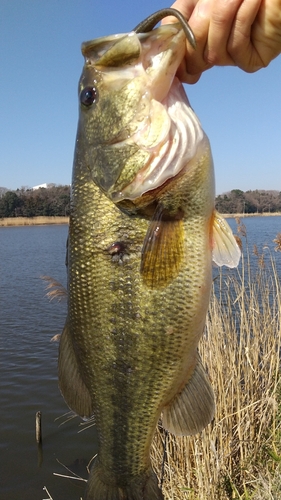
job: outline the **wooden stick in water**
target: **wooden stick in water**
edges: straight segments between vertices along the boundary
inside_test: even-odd
[[[41,426],[42,416],[41,411],[37,411],[39,412],[36,412],[36,421],[35,425],[36,437],[36,442],[39,444],[43,443],[42,442],[42,424]]]

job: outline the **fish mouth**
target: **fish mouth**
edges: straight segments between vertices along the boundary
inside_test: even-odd
[[[143,94],[149,93],[151,99],[155,99],[161,102],[167,94],[180,63],[184,57],[186,36],[178,23],[171,25],[166,25],[147,33],[136,33],[135,31],[125,34],[119,34],[100,38],[88,42],[84,42],[81,49],[86,61],[86,65],[90,64],[102,71],[103,75],[104,84],[107,89],[113,88],[115,89],[122,85],[127,81],[139,77],[143,77]]]
[[[186,35],[179,23],[161,26],[146,33],[131,32],[98,39],[82,44],[82,52],[87,62],[102,74],[103,84],[107,91],[126,88],[132,92],[137,85],[140,98],[132,119],[119,133],[99,147],[114,149],[117,157],[121,150],[130,147],[135,148],[143,154],[143,161],[137,161],[134,166],[130,161],[130,168],[122,164],[113,169],[106,165],[101,168],[94,168],[91,173],[93,179],[96,183],[115,204],[123,200],[135,200],[148,191],[157,189],[179,173],[195,155],[198,144],[204,135],[198,119],[192,110],[182,86],[176,77],[176,73],[185,53]]]

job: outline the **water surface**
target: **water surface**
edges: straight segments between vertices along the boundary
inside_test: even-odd
[[[57,459],[67,465],[88,461],[95,450],[95,434],[91,432],[93,443],[89,445],[89,434],[77,434],[79,419],[60,426],[65,419],[55,421],[68,410],[57,388],[57,359],[58,343],[50,341],[52,337],[62,331],[66,314],[66,303],[48,302],[45,296],[45,283],[40,279],[40,275],[49,275],[65,285],[66,281],[65,260],[65,246],[67,235],[67,226],[29,226],[23,227],[0,228],[0,360],[0,396],[1,402],[0,425],[0,498],[7,500],[31,500],[48,498],[42,487],[46,485],[54,500],[72,500],[79,499],[83,483],[71,483],[67,480],[53,476],[53,472],[69,474],[58,464]],[[35,438],[35,414],[39,409],[42,413],[43,443],[43,460],[38,454]],[[86,475],[85,469],[76,466],[77,472]]]

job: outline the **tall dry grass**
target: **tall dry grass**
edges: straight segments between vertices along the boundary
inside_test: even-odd
[[[241,270],[233,272],[220,271],[214,281],[212,294],[205,333],[199,349],[216,394],[216,414],[213,423],[198,436],[177,438],[160,431],[156,435],[153,448],[153,461],[158,474],[163,476],[163,490],[166,500],[212,500],[246,499],[260,500],[281,500],[281,395],[280,372],[281,322],[281,288],[273,255],[266,259],[264,252],[260,253],[254,248],[254,256],[250,255],[247,245],[246,233],[240,223],[239,228],[247,250],[243,252]],[[281,250],[281,234],[275,239],[277,249]],[[256,258],[256,271],[252,270],[251,263]],[[165,460],[163,465],[163,451],[165,447]]]

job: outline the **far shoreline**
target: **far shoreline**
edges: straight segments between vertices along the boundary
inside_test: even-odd
[[[0,218],[0,227],[10,227],[23,226],[46,225],[57,225],[61,224],[62,225],[69,224],[69,217],[59,216],[49,216],[51,217],[43,216],[39,216],[35,217],[18,217]]]
[[[53,216],[49,217],[45,216],[38,216],[36,217],[18,217],[0,218],[0,227],[10,227],[23,226],[46,225],[69,225],[69,217],[61,216]],[[281,212],[267,212],[265,213],[253,213],[249,214],[245,213],[227,214],[220,214],[225,218],[241,218],[256,217],[281,216]]]
[[[220,214],[225,218],[239,218],[258,217],[279,216],[281,216],[281,212],[265,212],[261,213],[245,213],[227,214]]]

